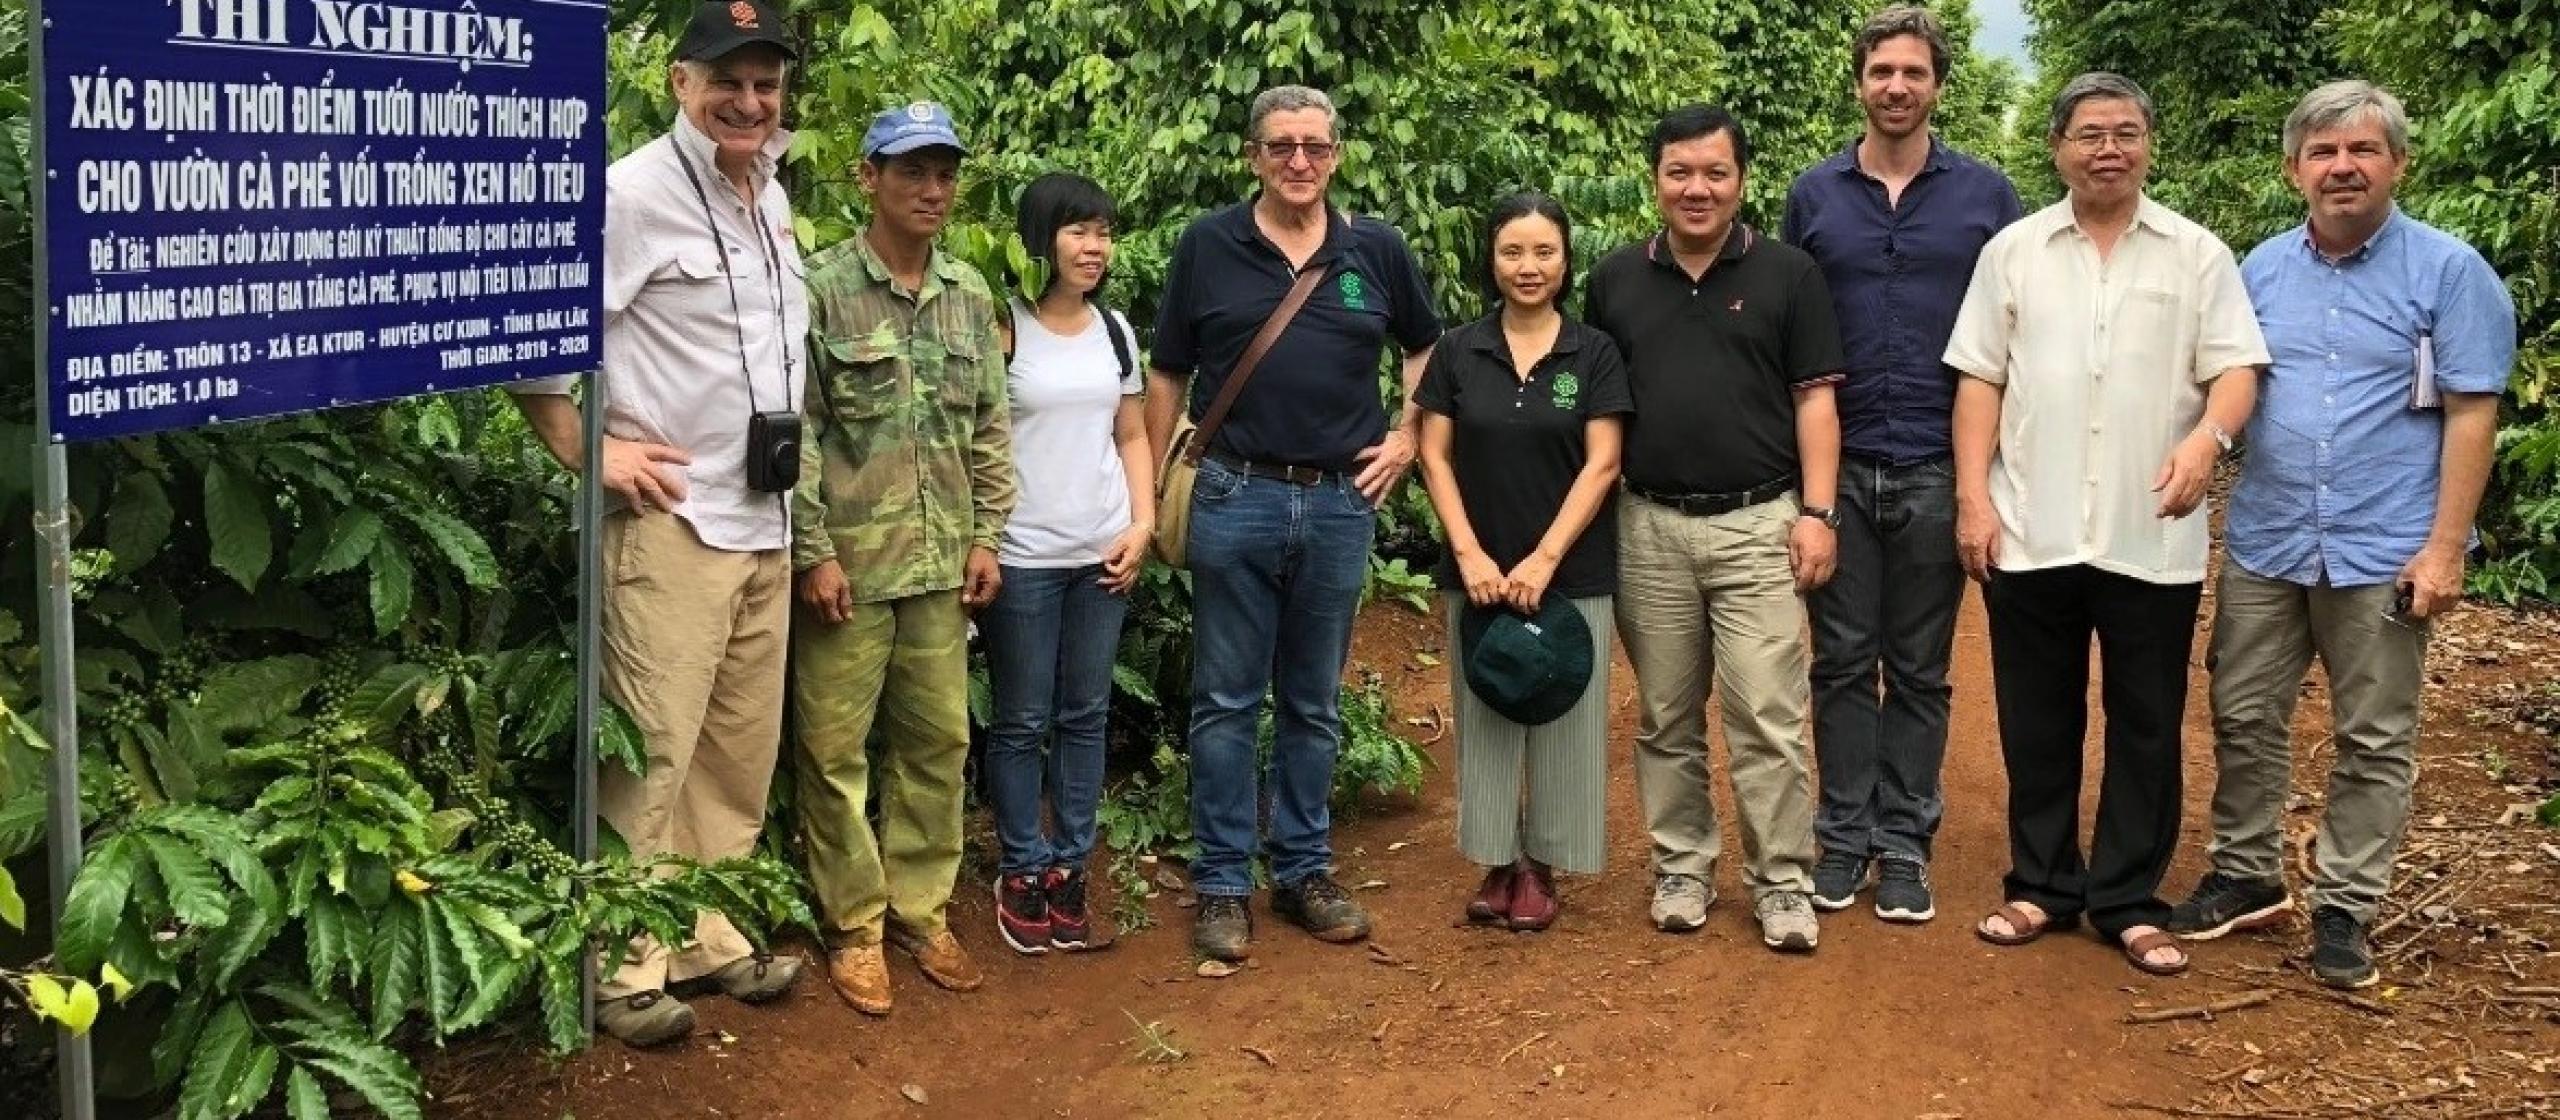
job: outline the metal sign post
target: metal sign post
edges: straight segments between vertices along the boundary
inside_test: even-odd
[[[597,771],[601,628],[601,585],[602,463],[605,409],[601,397],[601,380],[591,371],[582,380],[582,452],[577,503],[578,611],[576,654],[579,683],[576,705],[576,769],[573,786],[573,855],[584,865],[597,856]],[[587,951],[581,963],[581,1017],[589,1042],[594,1033],[598,980],[597,953]]]
[[[601,350],[606,0],[412,0],[358,6],[314,0],[84,0],[76,5],[32,0],[30,45],[35,238],[37,535],[42,546],[40,627],[45,724],[53,745],[48,837],[57,930],[82,859],[70,558],[77,527],[68,501],[66,445],[568,374],[591,377]],[[594,854],[598,483],[587,470],[581,485],[577,848]],[[65,1031],[58,1051],[63,1116],[94,1118],[92,1050]],[[590,463],[601,431],[589,407]]]
[[[35,471],[38,481],[33,514],[39,548],[39,633],[45,730],[51,746],[48,799],[48,853],[49,889],[57,944],[68,907],[68,897],[85,853],[79,794],[79,754],[70,542],[72,537],[66,452],[55,439],[51,395],[41,384],[36,394]],[[59,1107],[63,1120],[95,1120],[94,1058],[89,1037],[58,1026],[56,1034]],[[49,169],[46,135],[49,84],[43,80],[50,25],[43,0],[30,0],[31,118],[40,125],[30,130],[31,168]],[[43,182],[30,182],[36,257],[33,273],[33,307],[49,305],[47,188]],[[37,330],[33,339],[36,370],[49,370],[49,331]]]

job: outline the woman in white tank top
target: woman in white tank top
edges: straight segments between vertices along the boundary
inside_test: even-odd
[[[1114,204],[1100,186],[1082,176],[1052,173],[1030,183],[1018,205],[1018,230],[1030,254],[1048,264],[1046,286],[1036,305],[1013,302],[1008,385],[1019,499],[999,546],[1003,590],[977,619],[988,643],[993,715],[986,766],[1002,852],[996,892],[999,931],[1010,946],[1024,954],[1103,947],[1109,939],[1094,927],[1086,903],[1086,864],[1094,846],[1116,652],[1128,599],[1147,551],[1153,526],[1153,466],[1140,417],[1144,380],[1128,323],[1097,299],[1113,253]]]

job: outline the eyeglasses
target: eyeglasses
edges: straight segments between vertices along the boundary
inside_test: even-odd
[[[2148,132],[2134,129],[2124,129],[2113,131],[2085,131],[2068,134],[2063,138],[2082,153],[2095,154],[2105,149],[2111,143],[2119,150],[2130,152],[2140,149],[2147,142]]]
[[[1331,141],[1303,141],[1280,140],[1276,141],[1256,141],[1257,146],[1266,155],[1282,163],[1289,163],[1302,154],[1312,163],[1319,163],[1332,159],[1338,152],[1338,144]]]

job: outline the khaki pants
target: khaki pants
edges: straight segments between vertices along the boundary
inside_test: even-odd
[[[1703,711],[1711,677],[1720,699],[1735,802],[1741,820],[1747,884],[1756,898],[1778,891],[1809,892],[1814,858],[1813,813],[1806,736],[1809,689],[1804,607],[1794,588],[1786,547],[1798,509],[1789,497],[1714,516],[1692,516],[1630,495],[1620,504],[1620,585],[1616,603],[1619,633],[1635,673],[1642,710],[1635,767],[1657,874],[1687,874],[1711,880],[1722,839],[1710,793]]]
[[[2313,906],[2337,906],[2370,924],[2389,888],[2393,859],[2411,807],[2426,634],[2383,617],[2397,593],[2393,584],[2351,588],[2314,587],[2258,577],[2227,561],[2222,569],[2209,660],[2218,775],[2213,802],[2212,867],[2227,875],[2256,880],[2283,879],[2281,813],[2291,782],[2292,723],[2302,680],[2315,654],[2326,670],[2331,698],[2331,736],[2335,754],[2327,785],[2326,806],[2316,845]]]
[[[603,520],[601,546],[604,566],[602,690],[631,715],[645,739],[649,768],[643,776],[606,762],[598,775],[599,811],[639,859],[671,853],[708,861],[748,855],[758,838],[780,738],[790,576],[786,551],[732,552],[704,546],[689,523],[671,514],[621,514]],[[701,976],[753,952],[753,946],[724,915],[699,912],[692,943],[675,952],[645,936],[631,943],[618,970],[607,959],[599,995],[610,1000]]]
[[[891,915],[906,931],[927,936],[941,932],[962,856],[963,772],[968,750],[966,620],[956,589],[855,606],[848,621],[828,625],[803,609],[794,633],[793,704],[797,727],[800,821],[823,926],[838,944],[879,944]],[[876,832],[866,813],[873,769],[867,747],[876,721],[883,730],[879,824]]]

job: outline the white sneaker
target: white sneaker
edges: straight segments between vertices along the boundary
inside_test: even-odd
[[[1715,899],[1714,888],[1703,879],[1687,874],[1658,874],[1650,908],[1650,919],[1664,932],[1691,932],[1705,925],[1707,911]]]
[[[1806,894],[1790,891],[1776,891],[1763,897],[1755,904],[1755,913],[1761,926],[1764,945],[1783,952],[1812,952],[1818,944],[1819,931],[1817,918]]]

